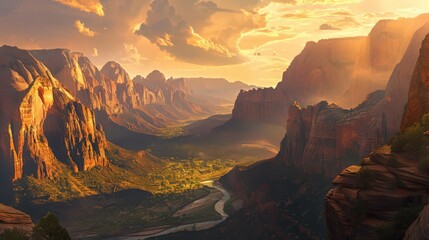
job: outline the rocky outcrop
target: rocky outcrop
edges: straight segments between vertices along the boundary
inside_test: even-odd
[[[416,31],[429,21],[429,15],[425,14],[413,19],[384,20],[379,22],[367,37],[363,37],[322,40],[318,42],[309,42],[298,56],[292,62],[283,75],[283,79],[271,93],[285,100],[287,106],[295,101],[305,106],[315,104],[322,100],[335,103],[346,108],[353,107],[364,101],[367,94],[379,89],[384,89],[395,66],[399,63],[413,38]],[[234,109],[233,118],[275,122],[279,124],[286,124],[288,110],[279,106],[277,101],[264,103],[264,95],[257,90],[252,93],[241,93],[238,97]],[[273,115],[271,109],[279,109]],[[264,117],[260,117],[260,113],[266,113]],[[279,111],[287,116],[280,116]]]
[[[406,224],[398,221],[407,221],[400,217],[410,208],[427,204],[428,198],[427,188],[429,187],[429,176],[419,171],[417,167],[417,161],[404,155],[391,153],[388,146],[371,154],[370,157],[363,159],[361,166],[354,165],[347,168],[336,177],[333,182],[335,188],[329,191],[325,198],[326,204],[326,218],[329,234],[329,239],[378,239],[389,231],[397,231],[394,236],[397,237],[404,234],[406,229],[398,229],[394,226]]]
[[[264,89],[255,89],[247,91],[240,91],[235,103],[232,115],[234,120],[258,121],[262,122],[266,122],[285,125],[287,118],[287,109],[291,102],[290,98],[282,92],[272,88],[266,88]]]
[[[376,109],[375,105],[384,97],[384,91],[378,91],[368,96],[367,100],[356,108],[348,110],[342,109],[336,105],[323,102],[303,109],[296,103],[290,106],[289,111],[289,117],[287,123],[287,133],[281,145],[281,149],[277,157],[278,160],[289,166],[295,166],[306,173],[321,173],[328,177],[333,177],[350,162],[386,142],[386,135],[385,120],[382,109]]]
[[[419,170],[419,162],[426,156],[408,153],[391,153],[389,147],[384,147],[373,153],[362,161],[360,166],[353,165],[347,168],[332,181],[335,187],[326,196],[326,218],[330,239],[378,239],[382,238],[398,239],[405,234],[406,229],[411,223],[413,212],[420,210],[421,206],[428,204],[429,196],[427,192],[429,185],[429,176],[426,172]],[[428,98],[428,89],[426,85],[428,79],[429,39],[429,34],[423,41],[411,80],[407,106],[402,121],[401,131],[405,129],[422,118],[429,110],[426,105]],[[425,213],[428,209],[424,209],[420,216],[408,230],[405,239],[426,239]],[[417,144],[412,141],[406,144]]]
[[[106,140],[101,126],[97,124],[93,112],[78,101],[53,77],[48,69],[28,52],[13,47],[3,46],[0,50],[0,130],[0,151],[1,179],[2,183],[9,183],[26,175],[32,175],[38,178],[52,177],[59,173],[59,166],[61,162],[70,166],[76,171],[89,169],[96,165],[101,166],[109,165],[105,153]]]
[[[18,210],[0,203],[0,232],[2,232],[6,230],[16,229],[21,230],[29,234],[32,232],[33,227],[33,223],[30,216]]]
[[[429,112],[429,36],[428,34],[422,44],[419,57],[413,74],[411,80],[409,89],[408,100],[402,120],[401,129],[403,130],[410,126],[421,119],[425,113]]]

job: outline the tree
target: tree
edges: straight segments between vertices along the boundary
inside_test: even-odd
[[[71,239],[66,229],[59,224],[59,221],[57,217],[53,214],[49,212],[48,212],[33,229],[32,239],[37,240],[71,240]]]

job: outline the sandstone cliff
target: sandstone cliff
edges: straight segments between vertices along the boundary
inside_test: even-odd
[[[414,218],[413,214],[428,203],[429,196],[427,192],[429,185],[429,176],[421,163],[427,156],[427,152],[420,149],[427,149],[426,141],[419,142],[414,139],[425,138],[414,130],[405,130],[414,123],[420,120],[429,110],[426,105],[429,100],[426,84],[429,66],[426,62],[429,58],[429,34],[422,42],[418,59],[411,78],[407,107],[402,120],[401,134],[393,143],[394,149],[401,152],[391,152],[389,147],[385,147],[376,151],[362,161],[361,166],[350,166],[334,179],[333,183],[335,187],[326,196],[326,218],[330,239],[398,239],[405,234],[406,229]],[[426,210],[424,210],[406,234],[406,239],[425,239],[425,218]],[[403,139],[403,143],[398,143],[398,139]],[[428,129],[421,129],[421,134]],[[414,148],[418,149],[412,151],[407,149]],[[403,145],[408,147],[397,147]]]
[[[415,122],[419,121],[425,113],[429,112],[429,36],[428,34],[422,44],[419,57],[411,80],[409,89],[408,100],[402,120],[401,127],[402,130],[410,126]]]
[[[367,94],[379,89],[384,89],[395,66],[399,63],[413,38],[415,32],[429,21],[429,15],[425,14],[412,19],[384,20],[379,22],[367,37],[363,37],[322,40],[318,42],[309,42],[298,56],[292,62],[283,75],[283,79],[274,90],[267,90],[272,94],[286,102],[287,106],[295,101],[299,102],[303,105],[315,104],[322,100],[326,100],[347,108],[356,106],[364,100]],[[233,118],[275,122],[279,124],[286,124],[288,109],[278,105],[278,101],[264,102],[264,94],[260,94],[261,91],[242,92],[237,98],[234,108]],[[278,109],[273,116],[271,109]]]
[[[358,158],[363,154],[369,152],[376,147],[386,142],[386,136],[385,119],[383,115],[382,109],[377,109],[376,105],[384,96],[384,91],[378,91],[369,95],[366,101],[354,109],[346,110],[335,105],[324,102],[302,109],[296,103],[289,108],[289,117],[287,123],[287,133],[281,145],[281,149],[277,157],[278,160],[289,166],[295,166],[303,171],[307,173],[321,173],[328,177],[333,177],[342,169]]]
[[[108,161],[105,155],[105,148],[106,140],[102,128],[96,122],[93,112],[78,101],[53,77],[48,69],[28,52],[13,47],[3,46],[0,50],[0,127],[2,131],[0,135],[0,151],[1,179],[4,184],[20,178],[24,175],[32,175],[38,178],[51,177],[58,173],[57,168],[61,161],[77,171],[89,169],[96,165],[106,166]]]
[[[30,52],[52,71],[53,75],[70,90],[71,94],[75,96],[84,104],[97,112],[100,118],[107,115],[107,119],[101,119],[105,122],[111,121],[134,132],[157,134],[159,130],[175,121],[200,117],[211,113],[212,109],[192,102],[187,98],[190,92],[183,80],[167,81],[162,73],[158,71],[154,71],[145,78],[138,76],[132,80],[124,68],[118,63],[111,61],[105,64],[101,70],[94,66],[87,57],[79,53],[72,53],[66,49],[55,49],[51,50],[35,50]]]
[[[406,104],[406,96],[415,64],[418,57],[419,49],[425,36],[429,31],[429,23],[421,27],[413,37],[409,46],[402,60],[396,67],[390,79],[385,91],[377,91],[369,95],[366,101],[355,108],[347,110],[334,105],[330,106],[325,102],[302,109],[297,104],[290,106],[287,123],[287,133],[281,145],[281,149],[277,158],[289,165],[295,165],[307,172],[324,172],[328,177],[332,177],[347,166],[374,149],[386,143],[387,139],[398,131],[401,117],[403,113],[403,108]]]
[[[33,228],[33,223],[30,216],[18,210],[8,206],[1,204],[0,205],[0,232],[3,232],[4,230],[17,228],[15,229],[21,230],[25,232],[30,234],[32,232]]]
[[[396,229],[397,224],[401,226],[409,224],[405,214],[418,206],[426,203],[428,198],[427,189],[429,186],[429,176],[420,172],[417,167],[416,160],[400,154],[390,153],[389,149],[382,149],[371,154],[369,158],[363,159],[361,166],[351,166],[347,168],[336,177],[333,182],[335,188],[329,191],[325,198],[326,204],[326,218],[329,235],[329,239],[379,239],[389,234],[395,236],[389,239],[395,239],[404,234],[406,229]]]

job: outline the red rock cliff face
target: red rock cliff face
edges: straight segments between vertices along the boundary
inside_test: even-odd
[[[402,119],[401,128],[403,130],[418,121],[422,118],[424,114],[429,112],[429,36],[428,34],[422,44],[420,51],[420,55],[417,62],[411,81],[409,89],[408,102],[406,106],[404,114]]]
[[[105,155],[105,146],[106,142],[103,131],[96,121],[91,110],[81,104],[54,78],[46,67],[32,56],[29,52],[15,48],[5,46],[0,48],[0,92],[0,130],[0,162],[2,171],[1,178],[2,182],[9,182],[20,178],[24,175],[33,175],[38,178],[51,177],[58,173],[57,167],[60,162],[68,164],[75,170],[86,170],[96,165],[104,166],[109,163]]]
[[[378,23],[367,37],[322,40],[318,42],[309,42],[298,56],[292,62],[283,75],[283,79],[276,87],[273,94],[285,100],[287,106],[296,100],[305,106],[318,103],[319,101],[326,100],[347,108],[356,106],[364,100],[367,94],[379,89],[384,89],[395,66],[399,63],[407,49],[416,31],[429,21],[429,15],[423,15],[413,19],[384,20]],[[287,116],[279,116],[278,111],[288,115],[287,109],[279,107],[278,102],[264,102],[263,95],[255,91],[252,93],[241,93],[238,97],[234,107],[233,118],[242,119],[255,119],[283,124],[286,122]],[[279,109],[274,115],[270,115],[275,108]],[[257,115],[268,113],[263,117]]]
[[[389,137],[398,131],[407,97],[408,88],[419,53],[421,42],[429,31],[429,23],[421,27],[415,34],[402,60],[396,67],[390,79],[385,92],[380,91],[370,94],[367,100],[356,108],[349,110],[342,109],[335,106],[329,108],[325,102],[302,109],[295,105],[290,107],[287,125],[287,134],[281,146],[281,150],[278,159],[290,165],[300,166],[308,172],[330,172],[327,176],[334,176],[351,162],[344,161],[346,155],[353,153],[357,156],[363,156],[385,143]]]
[[[255,89],[247,91],[241,91],[236,99],[232,114],[234,119],[242,120],[255,121],[267,122],[285,125],[287,118],[287,111],[288,107],[291,102],[287,95],[282,92],[272,88],[268,88],[264,89]]]
[[[29,234],[32,232],[33,228],[33,224],[30,216],[25,213],[11,207],[1,204],[0,205],[0,232],[2,232],[6,230],[11,230],[15,228],[23,231]]]
[[[389,146],[372,153],[369,158],[363,159],[361,166],[350,166],[338,175],[334,180],[335,187],[325,196],[326,208],[326,218],[330,239],[380,239],[380,226],[396,226],[398,221],[397,217],[399,212],[412,206],[426,205],[428,197],[429,176],[418,169],[419,161],[411,154],[390,152]],[[402,121],[402,129],[413,124],[429,111],[427,107],[429,89],[427,87],[429,64],[429,34],[422,43],[418,59],[411,80],[408,99],[409,99]],[[424,231],[426,220],[424,214],[428,213],[426,207],[419,217],[406,233],[400,229],[395,232],[397,236],[405,235],[405,239],[423,239],[427,237]]]
[[[281,150],[276,158],[287,165],[295,166],[306,173],[321,173],[328,177],[333,177],[342,169],[350,163],[345,160],[353,156],[356,158],[372,150],[386,141],[385,124],[382,111],[377,113],[373,112],[376,104],[384,97],[384,91],[378,91],[368,96],[367,100],[356,108],[351,110],[346,110],[332,104],[330,105],[326,102],[322,102],[317,105],[302,109],[296,104],[290,106],[287,124],[287,133],[281,145]]]
[[[178,80],[172,81],[167,81],[164,75],[158,71],[154,71],[145,78],[139,76],[132,80],[121,65],[113,61],[106,63],[100,71],[83,55],[79,53],[70,53],[70,51],[65,49],[55,49],[53,50],[36,50],[31,52],[39,59],[50,69],[52,69],[53,75],[67,87],[71,92],[75,96],[84,104],[97,112],[105,112],[109,118],[119,125],[126,127],[134,131],[148,133],[156,134],[157,128],[162,128],[169,122],[182,119],[187,119],[209,114],[211,110],[190,102],[187,97],[190,92],[185,85]],[[157,116],[156,120],[153,116]]]

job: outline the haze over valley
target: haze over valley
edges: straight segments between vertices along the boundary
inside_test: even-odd
[[[0,176],[0,239],[268,239],[428,239],[427,228],[429,177],[429,7],[420,0],[401,1],[369,0],[278,0],[274,1],[126,0],[67,0],[13,1],[0,1]]]

